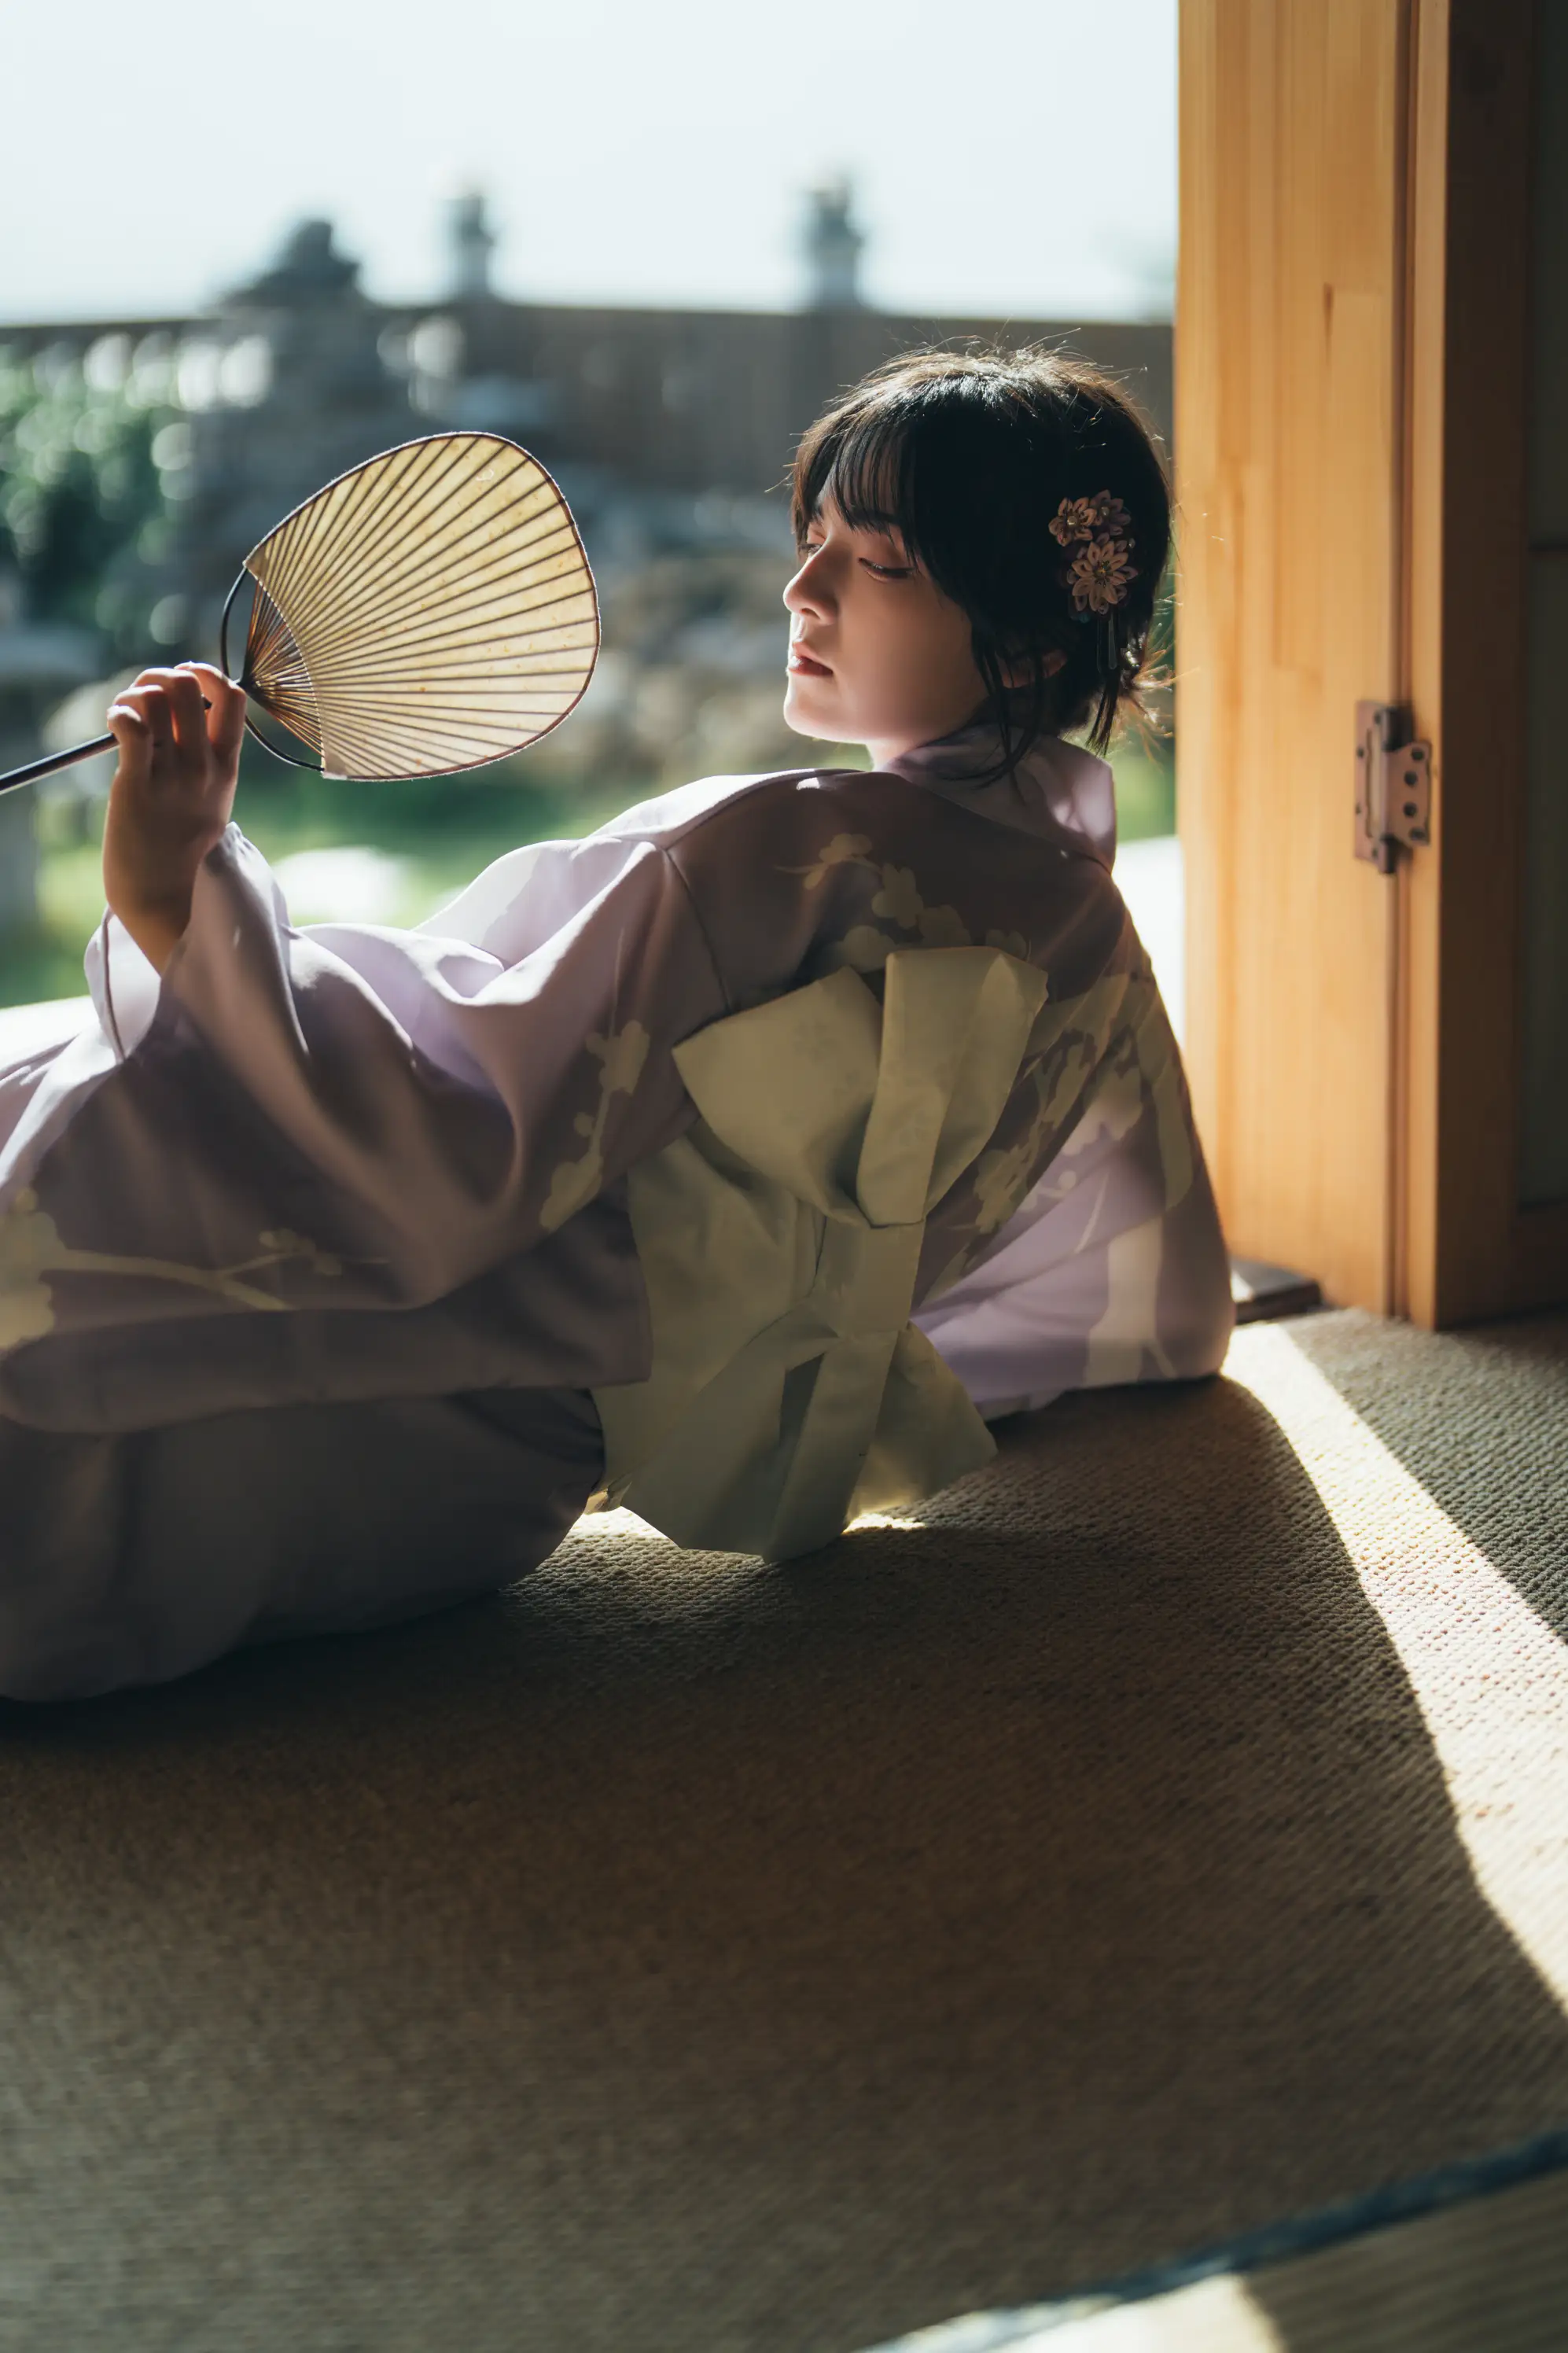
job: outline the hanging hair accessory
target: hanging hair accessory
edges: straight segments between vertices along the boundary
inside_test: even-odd
[[[1131,582],[1140,575],[1128,560],[1134,544],[1126,504],[1106,490],[1085,498],[1062,500],[1048,529],[1069,556],[1058,576],[1070,595],[1074,618],[1087,623],[1095,614],[1104,617],[1099,665],[1104,672],[1116,670],[1120,658],[1115,611],[1126,598]]]

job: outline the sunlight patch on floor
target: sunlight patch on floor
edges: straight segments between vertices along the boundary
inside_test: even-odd
[[[1252,1392],[1281,1428],[1320,1496],[1403,1663],[1445,1774],[1461,1837],[1482,1890],[1564,2009],[1568,2010],[1568,1649],[1300,1350],[1284,1327],[1258,1324],[1238,1333],[1224,1369]]]
[[[658,1530],[626,1508],[616,1507],[595,1510],[584,1514],[576,1525],[579,1532],[590,1535],[596,1541],[602,1538],[610,1541],[626,1538],[667,1544],[671,1541]]]
[[[1287,2342],[1268,2314],[1255,2301],[1245,2279],[1224,2275],[1198,2283],[1146,2303],[1128,2304],[1098,2316],[1025,2339],[1014,2350],[1022,2353],[1075,2353],[1080,2346],[1085,2353],[1288,2353]]]

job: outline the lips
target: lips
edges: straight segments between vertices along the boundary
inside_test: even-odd
[[[808,654],[800,643],[791,642],[786,668],[793,673],[808,676],[828,676],[832,674],[828,666]]]

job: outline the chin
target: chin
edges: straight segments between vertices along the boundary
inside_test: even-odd
[[[792,677],[787,681],[782,713],[785,723],[793,732],[806,737],[831,742],[846,740],[840,717],[830,707],[832,696],[816,696],[811,690],[821,682],[809,679],[802,680]]]

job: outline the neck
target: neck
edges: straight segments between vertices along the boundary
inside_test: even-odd
[[[1114,782],[1110,763],[1085,748],[1047,733],[1040,736],[1006,777],[994,773],[1000,742],[993,726],[976,725],[894,756],[893,772],[901,778],[960,798],[970,809],[1057,841],[1059,847],[1091,855],[1109,870],[1115,852]]]
[[[990,712],[983,702],[966,714],[955,718],[950,727],[941,730],[935,736],[909,731],[867,742],[865,747],[875,768],[884,771],[899,760],[931,743],[944,742],[951,736],[987,720]]]

